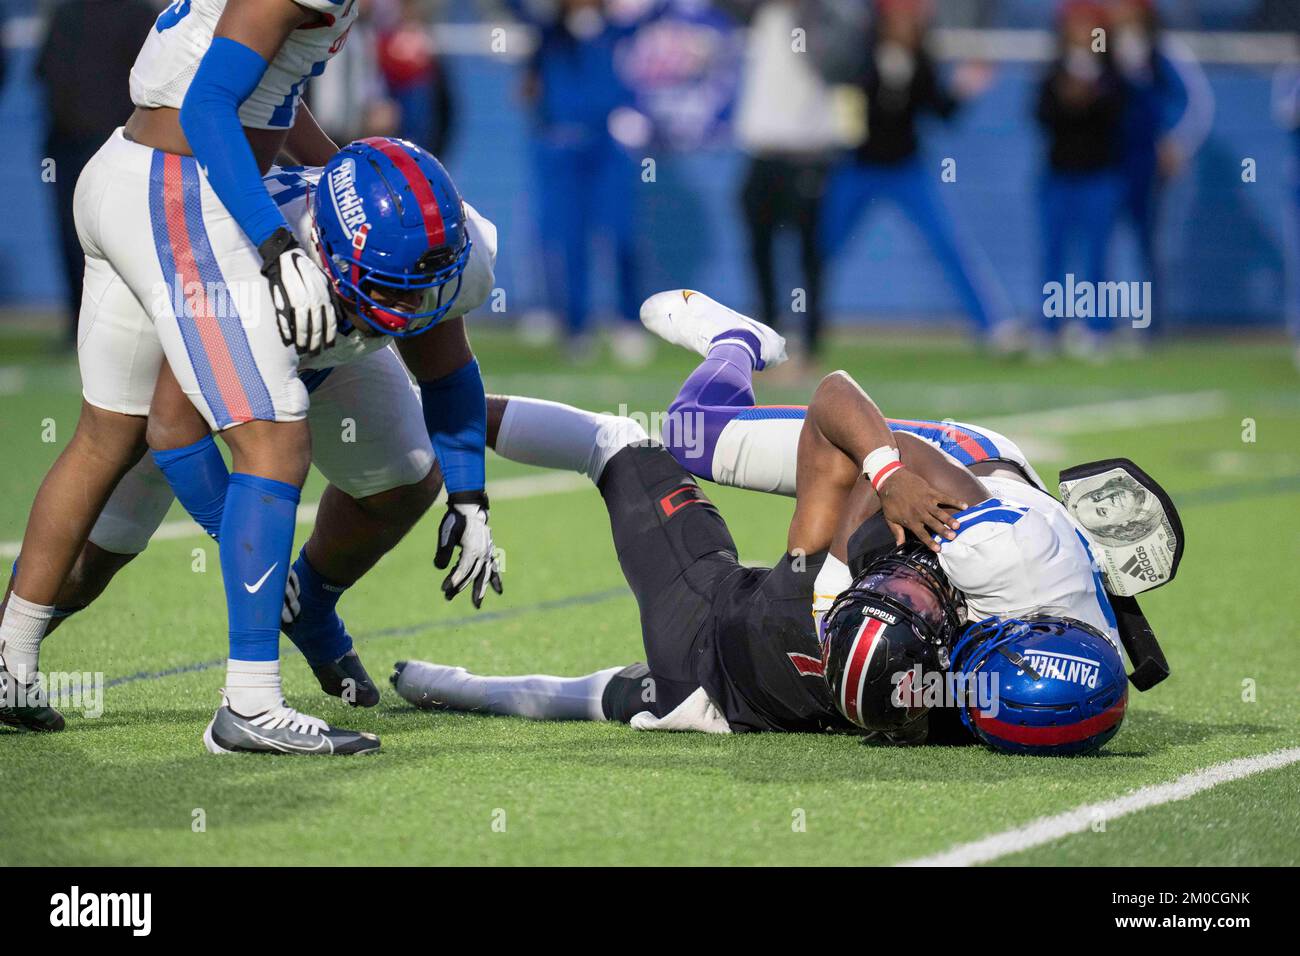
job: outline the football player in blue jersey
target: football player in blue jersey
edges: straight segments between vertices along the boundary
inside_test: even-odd
[[[344,303],[344,322],[337,348],[304,359],[301,377],[312,401],[309,413],[314,463],[330,482],[319,507],[317,527],[292,568],[281,624],[307,658],[324,690],[359,706],[373,706],[379,699],[334,608],[342,594],[410,529],[432,502],[446,473],[452,502],[441,526],[435,565],[446,567],[458,542],[463,558],[442,583],[447,599],[468,588],[476,608],[488,587],[501,591],[482,490],[459,491],[482,480],[482,439],[451,433],[443,420],[456,396],[436,380],[412,387],[406,371],[425,368],[430,350],[446,351],[446,327],[464,339],[462,315],[483,302],[492,288],[496,239],[494,227],[460,198],[440,163],[412,143],[372,138],[346,147],[323,169],[277,169],[267,179],[273,197],[309,253],[326,268]],[[87,605],[144,546],[165,515],[179,485],[182,503],[207,531],[220,541],[229,477],[219,454],[211,454],[211,437],[188,403],[166,398],[160,388],[150,411],[150,437],[161,433],[181,443],[142,460],[121,482],[92,530],[88,542],[56,600],[64,615]],[[209,732],[209,747],[235,742],[240,722],[223,708]],[[175,481],[176,467],[185,469],[186,482]],[[420,207],[419,195],[434,200]]]
[[[229,616],[230,651],[223,711],[262,721],[262,738],[306,728],[314,739],[301,752],[361,752],[379,746],[371,736],[331,730],[287,707],[280,692],[277,619],[289,577],[294,515],[310,457],[307,387],[299,375],[299,358],[334,345],[340,294],[294,234],[260,178],[281,151],[305,162],[323,163],[336,149],[300,106],[302,87],[342,46],[356,14],[356,0],[177,0],[160,15],[131,72],[131,94],[137,110],[88,165],[76,186],[76,219],[87,263],[79,352],[85,400],[77,433],[48,476],[36,498],[0,633],[0,682],[22,688],[25,701],[38,700],[38,647],[55,613],[55,600],[102,505],[142,451],[154,384],[178,389],[231,449],[234,466],[222,501],[220,547]],[[473,445],[483,417],[481,377],[462,328],[448,324],[442,349],[430,348],[417,375],[442,410],[437,432]],[[460,579],[483,566],[487,511],[470,454],[467,482],[446,529],[448,547],[461,546]],[[158,462],[182,499],[211,492],[192,473],[211,474],[220,455],[208,437],[182,455]],[[50,730],[62,725],[57,715],[40,708],[0,715]],[[425,212],[428,197],[420,196],[413,207]]]
[[[91,160],[77,182],[73,211],[86,262],[78,351],[84,398],[76,433],[47,476],[35,500],[0,631],[0,674],[38,700],[38,646],[54,614],[53,602],[101,506],[144,448],[148,400],[165,356],[187,397],[231,447],[236,471],[226,515],[243,529],[259,529],[256,541],[228,534],[222,556],[229,611],[231,696],[249,714],[280,706],[276,637],[261,625],[287,574],[293,515],[309,457],[305,393],[297,375],[297,355],[326,347],[334,338],[337,307],[327,278],[298,247],[260,179],[280,152],[306,162],[322,164],[337,149],[299,104],[303,84],[341,47],[356,15],[355,0],[175,0],[159,15],[131,70],[130,91],[136,110]]]

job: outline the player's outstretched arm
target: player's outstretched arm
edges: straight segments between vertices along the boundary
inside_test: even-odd
[[[446,320],[420,336],[403,340],[399,346],[406,364],[419,384],[426,426],[448,490],[448,510],[440,525],[435,567],[446,568],[457,545],[461,556],[441,587],[448,601],[471,585],[471,602],[479,608],[489,586],[499,594],[503,591],[489,523],[489,505],[485,490],[485,455],[487,436],[487,406],[480,369],[469,343],[463,317]]]

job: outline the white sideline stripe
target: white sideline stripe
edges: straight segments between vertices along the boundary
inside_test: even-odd
[[[1043,411],[983,418],[978,424],[1005,434],[1014,441],[1017,432],[1048,439],[1070,434],[1093,434],[1114,429],[1145,427],[1156,424],[1170,424],[1215,417],[1225,412],[1228,406],[1226,395],[1219,390],[1160,395],[1143,398],[1117,400],[1049,409]]]
[[[1086,831],[1098,821],[1109,821],[1152,807],[1185,799],[1220,784],[1300,762],[1300,746],[1260,755],[1232,760],[1195,771],[1168,783],[1144,787],[1119,798],[1083,806],[1052,816],[1040,818],[1026,825],[954,847],[944,852],[896,864],[906,867],[946,866],[953,867],[978,865],[1011,854],[1053,842],[1065,836]]]
[[[492,501],[512,500],[577,491],[591,486],[591,482],[583,476],[566,472],[554,472],[545,474],[520,476],[487,483],[487,493]],[[202,529],[191,519],[163,522],[151,538],[151,541],[175,540],[206,536]],[[315,519],[318,505],[313,502],[298,506],[296,517],[297,524],[311,524]],[[12,560],[18,556],[21,544],[19,540],[0,542],[0,560]]]

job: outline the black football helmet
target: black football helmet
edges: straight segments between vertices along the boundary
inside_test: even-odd
[[[927,548],[909,543],[870,564],[828,611],[823,631],[822,650],[824,675],[839,710],[850,722],[868,731],[895,732],[924,718],[928,710],[910,690],[918,666],[927,671],[941,672],[948,667],[948,651],[964,617],[964,603]]]

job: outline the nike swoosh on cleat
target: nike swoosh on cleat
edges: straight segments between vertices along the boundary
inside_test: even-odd
[[[320,737],[310,746],[296,744],[290,741],[278,740],[260,735],[247,726],[239,728],[247,737],[270,748],[286,752],[313,753],[322,751],[326,749],[332,749],[332,743],[324,737]]]
[[[278,561],[269,568],[255,584],[251,585],[245,582],[243,586],[249,594],[256,594],[261,588],[269,576],[275,569],[278,565]]]
[[[697,294],[692,290],[682,290],[682,296],[684,301],[689,301],[689,299],[692,295]]]

